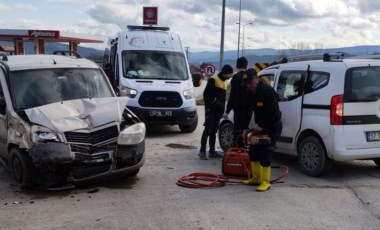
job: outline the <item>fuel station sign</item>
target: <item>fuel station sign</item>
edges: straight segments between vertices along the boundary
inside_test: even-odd
[[[56,39],[60,37],[60,31],[36,30],[28,30],[28,37],[31,38],[54,38]]]

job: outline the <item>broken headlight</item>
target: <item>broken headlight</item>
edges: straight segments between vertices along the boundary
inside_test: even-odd
[[[146,132],[146,129],[145,124],[140,122],[140,123],[135,124],[126,128],[119,133],[118,139],[117,141],[118,145],[135,145],[140,143],[144,140]]]
[[[59,142],[60,141],[58,136],[59,135],[54,132],[46,128],[38,126],[33,126],[32,129],[32,141],[35,143],[55,142]]]

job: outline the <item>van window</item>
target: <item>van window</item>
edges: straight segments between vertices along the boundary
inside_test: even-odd
[[[122,55],[123,59],[122,61],[123,67],[123,75],[125,78],[136,79],[179,80],[186,80],[189,78],[188,73],[188,69],[185,57],[183,53],[175,52],[153,51],[130,51],[123,51]]]
[[[346,102],[359,102],[372,101],[376,101],[380,99],[380,66],[373,67],[369,66],[365,67],[351,68],[346,72],[344,100]]]
[[[303,85],[305,77],[304,76],[304,72],[298,71],[283,71],[280,76],[277,87],[277,92],[281,101],[288,101],[293,100],[297,98],[302,95]]]
[[[325,72],[311,72],[310,75],[309,81],[306,83],[305,88],[305,94],[314,92],[323,88],[328,85],[330,76],[330,74]]]
[[[63,69],[41,69],[22,71],[13,71],[11,77],[12,95],[12,99],[14,102],[16,111],[40,106],[52,103],[63,101],[90,98],[96,98],[113,97],[112,90],[107,83],[106,78],[99,69],[80,69],[67,68]]]

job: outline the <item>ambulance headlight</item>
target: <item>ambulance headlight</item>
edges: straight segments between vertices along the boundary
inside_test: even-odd
[[[126,96],[130,98],[134,98],[136,97],[138,93],[137,90],[131,88],[123,87],[122,88],[120,92],[121,97],[122,96]]]
[[[123,130],[119,133],[118,139],[117,141],[118,145],[135,145],[140,143],[145,139],[146,129],[146,128],[145,124],[141,122],[128,127]]]
[[[195,95],[194,89],[187,89],[189,90],[185,90],[183,93],[183,94],[186,100],[187,99],[192,99],[196,96]]]

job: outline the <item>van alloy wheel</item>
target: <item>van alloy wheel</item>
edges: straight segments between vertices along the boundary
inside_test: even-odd
[[[302,157],[301,160],[304,167],[311,171],[315,170],[318,166],[320,160],[319,155],[320,155],[319,151],[317,147],[314,143],[308,143],[303,146],[301,156]]]
[[[303,139],[298,148],[298,157],[300,166],[302,171],[306,174],[312,176],[319,176],[324,172],[329,170],[331,166],[331,162],[327,155],[324,147],[320,140],[314,136],[310,136]]]
[[[233,124],[228,122],[222,125],[219,130],[219,141],[221,148],[225,151],[234,144],[234,129]]]

